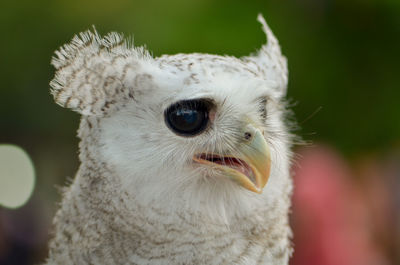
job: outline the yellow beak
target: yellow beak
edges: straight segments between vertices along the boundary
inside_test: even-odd
[[[268,180],[270,173],[271,160],[268,145],[261,131],[251,125],[247,125],[242,140],[234,154],[223,155],[210,153],[203,153],[195,155],[193,159],[195,162],[206,165],[211,166],[222,173],[225,176],[229,178],[248,190],[258,193],[261,193]]]

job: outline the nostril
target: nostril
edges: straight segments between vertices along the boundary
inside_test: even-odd
[[[249,132],[245,132],[244,135],[244,137],[246,140],[250,140],[252,138],[252,134]]]

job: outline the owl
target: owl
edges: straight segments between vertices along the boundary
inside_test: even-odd
[[[277,40],[261,15],[257,17],[267,37],[267,42],[256,54],[240,58],[199,53],[167,55],[154,58],[143,47],[134,47],[121,34],[111,33],[102,37],[95,31],[80,33],[55,53],[52,64],[57,70],[50,86],[56,103],[82,114],[78,133],[80,166],[74,180],[64,191],[63,198],[54,220],[54,228],[46,264],[177,264],[181,265],[196,264],[287,264],[292,251],[291,232],[288,222],[292,181],[289,173],[292,137],[286,124],[285,97],[288,79],[287,64]]]

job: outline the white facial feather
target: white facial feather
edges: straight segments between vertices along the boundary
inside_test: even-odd
[[[132,238],[118,240],[134,246],[118,262],[128,261],[134,264],[220,264],[222,256],[205,263],[201,249],[209,249],[213,244],[205,244],[214,232],[228,233],[224,242],[232,245],[222,257],[230,264],[285,264],[291,251],[289,243],[290,231],[287,222],[288,210],[290,205],[291,181],[289,174],[291,138],[284,123],[285,108],[282,99],[286,95],[287,79],[287,66],[277,40],[260,14],[258,18],[262,25],[268,41],[256,55],[242,58],[204,54],[188,54],[166,55],[153,59],[145,49],[133,47],[120,34],[112,33],[102,38],[95,32],[88,31],[74,37],[71,43],[60,48],[52,62],[57,70],[55,78],[50,82],[56,103],[83,114],[79,133],[81,167],[74,182],[65,196],[62,207],[56,218],[56,235],[51,246],[50,260],[61,260],[56,254],[62,244],[71,244],[74,240],[59,234],[77,230],[77,224],[65,223],[65,216],[72,220],[81,207],[89,216],[104,216],[108,221],[94,220],[97,228],[86,236],[76,235],[82,245],[103,251],[111,253],[116,246],[107,241],[110,246],[102,246],[102,239],[88,240],[98,234],[103,238],[117,232],[109,232],[110,223],[122,222],[130,227],[125,231],[120,223],[119,229],[125,233],[132,233]],[[270,146],[271,168],[270,178],[262,194],[253,193],[221,175],[218,170],[194,164],[192,160],[197,153],[238,154],[237,146],[242,136],[241,129],[249,119],[264,132],[264,136]],[[185,137],[175,134],[165,123],[164,113],[167,108],[178,101],[199,98],[211,100],[215,106],[215,115],[209,127],[202,133],[193,137]],[[190,223],[208,238],[199,241],[191,239],[192,245],[184,245],[185,254],[174,253],[183,243],[176,242],[161,248],[154,247],[145,254],[139,251],[146,243],[146,236],[155,233],[160,240],[170,240],[171,233],[153,228],[168,225],[181,232],[178,237],[194,237],[193,230],[186,230],[183,220]],[[148,253],[162,256],[158,261],[150,262]],[[90,252],[85,259],[92,261],[100,257]],[[261,239],[249,237],[253,233],[265,235]],[[79,200],[84,198],[86,206],[80,206]],[[112,221],[105,212],[113,212]],[[231,256],[237,256],[237,260],[228,261]],[[274,235],[280,239],[266,238]],[[251,249],[246,239],[254,245]],[[248,253],[241,248],[250,248]]]

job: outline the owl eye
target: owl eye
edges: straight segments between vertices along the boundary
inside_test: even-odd
[[[199,99],[195,100],[190,100],[180,101],[168,107],[164,114],[165,116],[165,121],[168,127],[175,133],[182,136],[188,136],[186,137],[194,136],[202,132],[206,129],[209,122],[209,105],[207,101]]]

